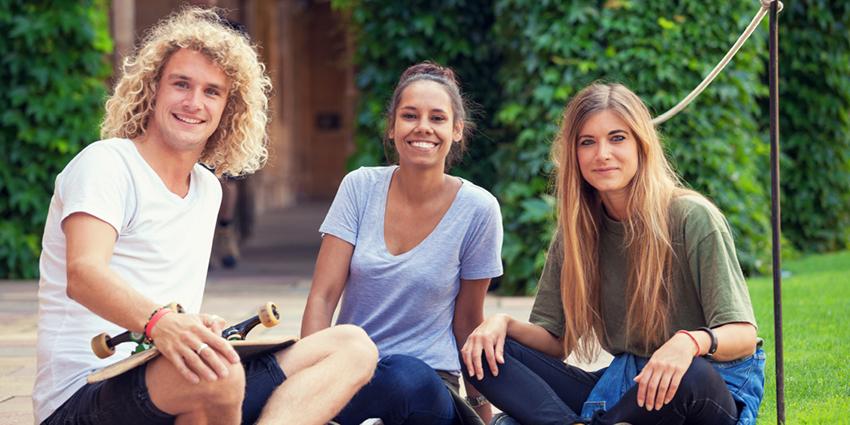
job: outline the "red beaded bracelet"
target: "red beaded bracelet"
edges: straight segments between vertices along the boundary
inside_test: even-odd
[[[165,315],[169,313],[173,312],[173,310],[167,307],[162,307],[155,311],[147,323],[144,332],[146,337],[150,340],[152,340],[151,334],[152,330],[159,320]]]
[[[676,334],[680,334],[681,333],[685,334],[692,340],[695,345],[697,349],[696,354],[695,353],[694,357],[700,356],[701,348],[697,340],[689,331],[685,330],[680,330],[676,332]]]

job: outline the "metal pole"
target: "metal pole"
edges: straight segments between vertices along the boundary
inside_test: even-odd
[[[782,323],[781,284],[781,214],[780,209],[779,126],[778,118],[779,106],[778,77],[778,26],[777,15],[779,2],[775,0],[770,5],[769,34],[769,62],[770,136],[771,186],[771,203],[773,274],[774,316],[776,372],[776,387],[777,421],[779,425],[785,425],[784,374]]]

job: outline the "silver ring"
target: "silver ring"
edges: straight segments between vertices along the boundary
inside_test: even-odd
[[[203,350],[210,348],[208,344],[206,343],[202,343],[195,351],[199,356]]]

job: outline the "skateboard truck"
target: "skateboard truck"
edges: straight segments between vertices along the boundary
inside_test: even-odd
[[[223,330],[221,336],[229,341],[238,340],[244,340],[247,335],[253,328],[262,323],[265,328],[273,327],[279,323],[280,316],[276,304],[272,302],[268,302],[260,309],[257,315],[244,321]]]
[[[92,338],[91,343],[92,350],[97,357],[103,359],[109,357],[115,353],[115,347],[120,344],[127,342],[135,342],[137,345],[133,352],[134,354],[149,349],[153,344],[149,341],[144,333],[126,331],[114,337],[110,337],[107,333],[102,333]],[[184,311],[182,306],[175,301],[163,307],[178,313],[183,313]]]
[[[127,342],[135,342],[137,346],[132,353],[144,352],[153,346],[152,342],[142,333],[126,331],[112,338],[107,333],[102,333],[91,339],[91,349],[98,358],[104,359],[114,354],[117,345]],[[247,334],[258,324],[262,324],[266,327],[272,327],[278,324],[280,317],[277,306],[274,302],[269,302],[259,309],[258,314],[244,321],[223,330],[222,337],[228,340],[244,340]],[[179,313],[183,312],[183,308],[174,302],[166,306]]]

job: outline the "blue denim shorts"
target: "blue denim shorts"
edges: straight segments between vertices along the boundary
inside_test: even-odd
[[[712,366],[716,369],[726,383],[739,409],[738,425],[755,425],[762,399],[764,395],[764,383],[765,379],[764,372],[766,356],[760,345],[754,354],[737,360],[725,362],[711,362]]]
[[[130,425],[158,424],[173,424],[175,417],[161,410],[152,403],[146,384],[145,375],[147,363],[119,376],[93,384],[86,384],[52,414],[42,425],[76,424],[80,425],[118,423]],[[243,362],[246,378],[245,397],[242,410],[243,423],[254,423],[259,416],[266,402],[272,393],[286,378],[273,353],[267,353],[250,358]]]

